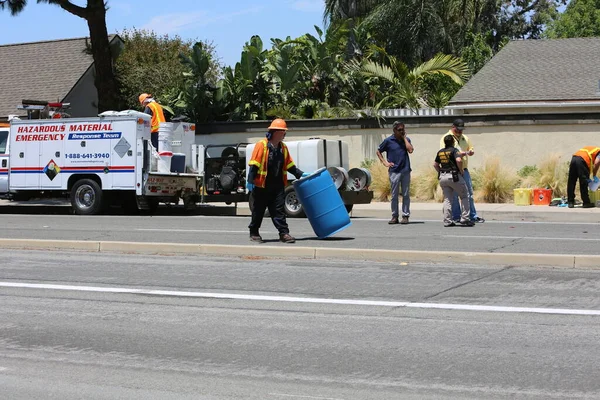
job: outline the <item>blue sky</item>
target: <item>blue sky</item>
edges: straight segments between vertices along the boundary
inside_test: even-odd
[[[168,2],[157,0],[109,0],[108,4],[110,8],[107,14],[107,24],[109,33],[117,33],[125,29],[135,28],[153,30],[159,34],[177,35],[185,39],[212,41],[216,47],[216,51],[223,64],[232,65],[239,60],[243,45],[255,34],[261,37],[265,46],[270,47],[270,38],[297,37],[305,33],[315,34],[314,24],[322,28],[324,0],[259,0],[254,2],[246,0],[225,0],[217,1],[195,0],[172,0]],[[20,15],[13,17],[5,10],[0,12],[0,24],[1,28],[0,45],[89,36],[88,28],[85,21],[63,10],[58,6],[46,4],[39,4],[34,0],[29,0],[27,7]],[[86,4],[86,0],[73,0],[72,2],[82,6]]]

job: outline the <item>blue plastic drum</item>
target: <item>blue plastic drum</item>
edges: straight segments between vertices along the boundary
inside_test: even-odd
[[[294,181],[293,185],[298,199],[302,205],[305,213],[316,235],[320,238],[325,238],[334,234],[350,226],[351,224],[350,218],[339,193],[334,184],[332,177],[326,168],[322,168],[308,176]]]

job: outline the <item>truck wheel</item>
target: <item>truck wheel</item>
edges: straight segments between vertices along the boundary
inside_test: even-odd
[[[71,204],[75,213],[79,215],[94,215],[99,214],[102,209],[103,196],[101,188],[94,180],[88,179],[82,179],[74,183],[70,194]]]
[[[349,213],[351,212],[353,208],[353,204],[345,204],[346,211]]]
[[[290,217],[295,218],[306,217],[302,206],[299,201],[293,186],[289,185],[291,186],[286,187],[285,190],[284,207],[286,215]]]

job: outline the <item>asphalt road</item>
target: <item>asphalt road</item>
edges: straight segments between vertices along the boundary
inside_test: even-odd
[[[209,399],[302,400],[375,399],[595,399],[600,397],[599,361],[600,271],[428,264],[421,263],[279,260],[249,258],[158,256],[13,250],[5,253],[0,273],[0,394],[6,399]]]
[[[410,225],[387,225],[387,219],[365,218],[352,218],[352,226],[330,238],[320,240],[315,235],[307,219],[288,219],[292,235],[297,238],[296,246],[325,247],[333,248],[409,250],[444,252],[523,253],[585,255],[597,255],[600,247],[600,224],[590,223],[491,221],[471,227],[460,227],[444,228],[440,220],[425,220],[411,219]],[[78,216],[66,214],[2,214],[0,218],[3,227],[0,237],[5,238],[97,241],[157,242],[250,245],[247,228],[249,216],[214,216],[182,215],[137,216],[115,215],[91,216]],[[266,217],[261,233],[267,245],[295,246],[278,242],[278,235],[270,220]]]

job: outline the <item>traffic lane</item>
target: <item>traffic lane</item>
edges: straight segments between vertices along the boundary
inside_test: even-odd
[[[321,397],[326,389],[333,398],[342,398],[338,388],[352,386],[361,394],[348,397],[361,399],[384,398],[380,392],[399,397],[405,392],[432,396],[432,391],[461,398],[596,398],[600,393],[600,381],[591,378],[600,365],[599,359],[597,321],[591,317],[541,316],[489,316],[484,313],[423,311],[409,313],[401,310],[382,315],[339,314],[334,306],[314,307],[311,311],[298,312],[281,305],[278,310],[247,309],[230,304],[227,308],[216,307],[204,301],[183,300],[176,304],[162,304],[155,299],[136,300],[117,294],[109,299],[74,299],[30,298],[6,296],[0,316],[12,323],[0,332],[3,344],[0,353],[1,359],[54,363],[53,372],[75,364],[83,369],[104,367],[104,375],[86,376],[88,384],[105,384],[109,387],[148,387],[168,393],[198,391],[206,395],[222,393],[218,387],[212,394],[195,385],[181,387],[181,378],[171,384],[170,376],[184,376],[194,382],[199,376],[209,380],[214,376],[256,382],[281,382],[286,395]],[[130,372],[137,370],[163,373],[158,382],[148,385],[131,379]],[[306,391],[296,392],[289,389],[286,383],[304,382]],[[81,382],[81,377],[76,374],[66,378],[68,382]],[[3,370],[2,375],[23,373]],[[122,376],[130,377],[129,382],[123,382]],[[370,389],[380,396],[371,396]]]
[[[571,269],[567,270],[531,267],[489,266],[406,262],[345,260],[273,259],[255,257],[167,256],[78,252],[74,251],[33,251],[15,250],[5,254],[5,263],[0,269],[0,281],[58,284],[71,284],[81,286],[121,286],[152,289],[162,289],[201,292],[233,292],[275,296],[281,295],[322,298],[365,299],[379,301],[421,302],[459,304],[475,304],[489,306],[600,309],[600,271]]]
[[[104,368],[103,375],[84,374],[83,383],[105,382],[112,389],[123,385],[122,376],[138,377],[135,371],[155,373],[165,392],[181,393],[181,380],[167,382],[173,374],[210,379],[215,376],[258,383],[284,382],[280,387],[287,395],[342,398],[337,388],[353,386],[358,394],[348,398],[393,398],[406,392],[417,398],[558,398],[597,397],[600,392],[600,381],[590,378],[590,371],[598,370],[597,327],[598,317],[417,309],[395,307],[298,304],[283,302],[201,299],[107,293],[90,293],[2,288],[0,292],[3,297],[0,320],[11,321],[0,329],[0,358],[54,364],[49,375],[60,373],[64,366],[78,366],[87,371]],[[244,261],[236,268],[236,259],[139,256],[114,254],[113,265],[117,260],[128,273],[128,283],[154,276],[160,287],[161,278],[152,274],[155,269],[166,272],[190,264],[200,269],[186,278],[201,289],[230,278],[240,271],[249,271],[232,288],[238,293],[257,293],[248,284],[256,275],[278,293],[292,295],[284,284],[308,273],[313,276],[304,285],[318,285],[333,271],[339,286],[371,286],[360,299],[382,290],[377,282],[364,285],[361,264],[309,262],[279,264],[272,262],[255,272],[256,261]],[[571,286],[574,298],[581,292],[572,274],[580,281],[598,281],[596,272],[531,270],[523,277],[518,269],[499,269],[495,274],[463,276],[462,281],[448,280],[445,288],[429,287],[424,279],[419,299],[431,298],[487,282],[493,286],[500,275],[508,276],[503,285],[506,293],[519,292],[524,279],[554,295],[565,304],[564,289]],[[87,266],[78,253],[60,254],[39,252],[39,264],[46,260],[62,266],[67,261],[115,279],[104,255],[94,255]],[[483,268],[447,265],[445,270],[434,266],[414,265],[419,270],[433,268],[440,274],[455,277],[467,271],[484,273]],[[11,282],[26,278],[32,262],[32,252],[23,252],[10,260],[23,268],[20,276],[12,276]],[[65,270],[57,275],[67,283],[89,285],[84,273],[71,279]],[[389,269],[389,263],[377,263],[368,267],[374,277]],[[203,267],[206,263],[224,272],[212,282]],[[337,293],[324,284],[311,291],[330,297]],[[299,391],[286,384],[300,382],[315,390]],[[411,285],[407,276],[400,275],[395,282],[406,289]],[[267,268],[277,270],[281,279],[263,276]],[[125,288],[133,286],[115,281],[101,281],[114,287]],[[384,289],[379,297],[392,299],[396,295]],[[437,283],[439,276],[426,274],[431,283]],[[487,299],[471,294],[471,302]],[[21,371],[0,371],[1,377]],[[140,387],[131,378],[127,387]],[[52,267],[44,271],[53,279]],[[547,272],[554,272],[552,279],[546,279]],[[82,382],[76,373],[70,379]],[[380,276],[383,281],[395,275]],[[154,383],[144,387],[157,388]]]
[[[320,247],[436,251],[563,254],[594,255],[600,242],[600,224],[588,224],[499,222],[479,224],[473,227],[461,227],[443,228],[438,221],[413,221],[408,225],[389,225],[383,220],[354,218],[351,226],[333,237],[322,240],[316,239],[307,219],[288,219],[291,232],[298,240],[299,245]],[[2,236],[6,238],[38,239],[159,242],[218,244],[249,244],[247,229],[248,217],[170,216],[137,217],[131,216],[74,216],[2,215],[0,219],[5,227]],[[278,236],[269,219],[265,219],[261,232],[268,245],[289,246],[278,242]]]

